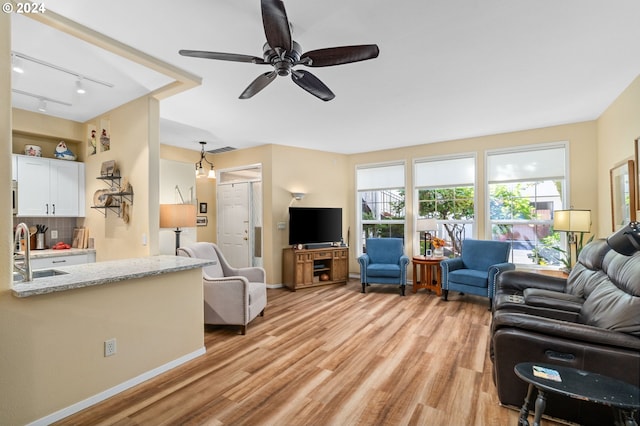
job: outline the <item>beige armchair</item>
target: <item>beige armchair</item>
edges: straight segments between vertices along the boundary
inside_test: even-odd
[[[265,274],[265,270],[259,267],[233,268],[227,262],[217,245],[209,242],[198,242],[185,247],[180,247],[177,251],[180,256],[205,259],[213,259],[218,262],[214,265],[203,267],[204,317],[205,324],[225,324],[240,325],[242,335],[246,334],[246,328],[249,322],[259,315],[263,316],[267,301]]]

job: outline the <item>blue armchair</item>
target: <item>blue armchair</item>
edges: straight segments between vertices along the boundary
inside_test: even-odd
[[[447,300],[449,290],[487,297],[489,298],[489,309],[491,309],[495,288],[496,277],[502,271],[515,269],[515,265],[508,262],[511,247],[510,243],[506,242],[487,240],[477,240],[467,239],[462,242],[462,257],[448,259],[441,261],[443,300]]]
[[[362,293],[365,293],[366,286],[372,284],[394,284],[400,286],[401,293],[404,297],[407,278],[407,266],[409,262],[409,258],[404,253],[403,244],[403,240],[399,238],[374,238],[366,240],[366,254],[361,255],[358,259],[360,266],[362,289]]]

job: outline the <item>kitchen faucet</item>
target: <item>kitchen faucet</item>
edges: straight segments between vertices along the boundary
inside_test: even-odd
[[[32,281],[33,276],[30,263],[30,232],[28,226],[24,223],[19,223],[16,227],[14,238],[14,249],[19,246],[21,235],[24,235],[25,244],[22,266],[21,268],[15,260],[18,260],[19,252],[14,252],[14,271],[20,273],[23,277],[23,281]]]

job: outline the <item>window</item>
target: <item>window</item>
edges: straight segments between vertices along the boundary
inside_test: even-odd
[[[393,237],[404,238],[405,222],[405,180],[404,163],[382,165],[358,166],[356,172],[356,182],[358,202],[358,232],[357,242],[359,249],[359,254],[363,252],[366,238],[388,238]]]
[[[475,233],[473,228],[475,217],[475,156],[469,156],[465,157],[418,160],[415,164],[414,182],[416,194],[418,218],[435,218],[438,223],[438,229],[434,231],[436,236],[445,240],[445,255],[460,254],[460,244],[465,235],[470,237]],[[414,247],[414,251],[422,253],[424,249],[422,240],[418,238],[420,247]]]
[[[560,235],[552,231],[553,211],[563,208],[566,188],[566,145],[562,144],[514,151],[488,153],[487,158],[487,168],[489,203],[489,219],[492,239],[512,242],[512,262],[520,264],[558,265],[562,263],[563,253],[557,249],[560,242]]]

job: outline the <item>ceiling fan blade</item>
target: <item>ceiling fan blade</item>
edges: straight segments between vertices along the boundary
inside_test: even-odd
[[[367,60],[375,58],[379,55],[379,49],[377,45],[373,44],[369,45],[362,45],[335,47],[315,50],[304,53],[301,57],[299,63],[305,65],[313,67],[320,67],[337,65]],[[309,63],[308,59],[312,60]]]
[[[297,85],[313,95],[324,101],[332,100],[335,96],[333,92],[323,83],[319,79],[309,72],[302,70],[294,70],[291,74],[291,78]]]
[[[270,47],[274,49],[280,48],[286,51],[291,51],[292,47],[292,41],[289,23],[283,1],[281,0],[261,0],[261,4],[263,23],[266,38]]]
[[[211,59],[231,61],[238,62],[243,62],[259,64],[267,64],[263,59],[258,57],[247,55],[205,51],[193,50],[179,50],[179,54],[183,56],[202,58]]]
[[[263,74],[257,77],[242,93],[239,97],[241,99],[246,99],[250,98],[259,92],[277,78],[277,74],[274,70]]]

